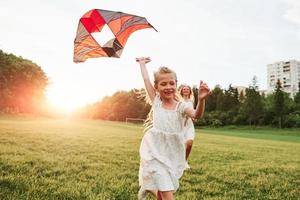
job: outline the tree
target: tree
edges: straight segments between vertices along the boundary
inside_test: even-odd
[[[246,119],[251,127],[251,125],[258,125],[256,124],[261,123],[260,120],[263,115],[263,100],[258,91],[259,88],[257,82],[257,78],[255,75],[252,79],[252,83],[245,91],[245,97],[243,92],[240,94],[239,99],[241,105],[240,107],[238,116],[236,120],[238,122],[242,122],[243,119]]]
[[[239,97],[237,89],[232,87],[230,83],[228,90],[225,90],[223,98],[223,105],[222,110],[226,111],[230,111],[237,112],[237,111],[239,107],[239,102],[238,97]]]
[[[243,103],[245,99],[244,91],[241,91],[239,95],[239,98],[238,99],[240,103]]]
[[[251,87],[251,86],[248,88],[246,88],[246,93],[245,97],[246,97],[244,102],[242,105],[242,109],[240,110],[246,117],[248,121],[250,126],[252,125],[256,125],[258,122],[258,121],[262,115],[263,111],[263,105],[261,97],[258,91],[256,91],[255,87]]]
[[[48,83],[48,79],[46,75],[41,68],[41,67],[29,60],[24,59],[21,57],[17,57],[12,54],[7,54],[0,50],[0,100],[1,98],[0,106],[0,110],[8,112],[37,113],[40,109],[40,105],[45,102],[45,89]]]
[[[295,111],[300,113],[300,91],[298,91],[294,98],[295,110]]]
[[[255,89],[257,92],[259,88],[258,86],[258,83],[257,76],[254,75],[252,79],[252,83],[251,87]]]
[[[275,113],[274,108],[274,93],[268,95],[264,98],[263,99],[264,110],[263,117],[263,123],[266,124],[273,124],[274,120]]]
[[[284,113],[284,94],[281,88],[282,88],[279,78],[276,84],[274,96],[274,108],[275,116],[276,116],[278,120],[278,124],[279,128],[282,128],[282,120]]]
[[[134,89],[130,91],[119,91],[115,92],[112,96],[108,96],[104,97],[101,101],[96,103],[92,105],[89,105],[77,112],[77,116],[83,118],[101,119],[105,120],[118,121],[124,121],[128,118],[138,118],[145,119],[150,110],[151,106],[147,103],[146,104],[145,98],[140,96],[140,93],[146,94],[144,90],[139,90]],[[141,91],[137,93],[136,91]]]
[[[206,111],[208,112],[216,110],[220,110],[222,109],[222,105],[223,91],[219,85],[216,85],[214,89],[211,91],[211,95],[207,97],[206,106]]]

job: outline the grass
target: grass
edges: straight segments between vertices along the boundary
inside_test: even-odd
[[[234,126],[228,126],[230,127],[214,128],[206,128],[203,130],[200,129],[200,133],[201,132],[209,134],[214,134],[232,136],[248,138],[260,139],[271,140],[281,141],[296,142],[300,142],[300,129],[278,129],[265,127],[261,128],[242,127]]]
[[[137,199],[139,158],[138,151],[142,135],[142,126],[102,121],[41,119],[27,118],[0,118],[0,199],[83,199],[118,200]],[[185,172],[180,181],[180,188],[175,195],[176,199],[189,200],[208,199],[212,200],[219,199],[299,199],[300,193],[300,145],[298,132],[291,130],[292,134],[274,130],[260,130],[264,132],[248,130],[202,129],[197,131],[197,133],[190,159],[191,170]]]

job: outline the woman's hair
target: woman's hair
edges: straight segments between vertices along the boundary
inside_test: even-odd
[[[181,100],[183,100],[183,88],[185,87],[189,88],[190,91],[189,98],[193,103],[194,101],[194,96],[192,88],[188,85],[184,84],[181,84],[178,88],[178,90]]]

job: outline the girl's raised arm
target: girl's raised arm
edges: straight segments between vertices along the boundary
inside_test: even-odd
[[[210,95],[210,90],[206,83],[203,83],[201,80],[200,82],[198,98],[198,103],[196,107],[196,109],[188,108],[185,109],[185,114],[189,117],[193,119],[197,119],[201,117],[204,113],[205,107],[205,98]]]
[[[156,94],[155,91],[155,89],[152,84],[150,80],[148,72],[146,67],[146,63],[150,62],[152,60],[149,57],[145,58],[146,57],[142,57],[140,58],[136,58],[136,60],[140,65],[141,73],[144,81],[145,87],[146,90],[149,97],[152,103],[154,99]]]

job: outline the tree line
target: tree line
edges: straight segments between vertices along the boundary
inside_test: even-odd
[[[203,118],[196,122],[197,125],[223,126],[226,125],[238,125],[263,126],[267,125],[270,126],[275,126],[280,128],[285,127],[300,127],[300,92],[298,92],[294,98],[291,98],[288,93],[285,93],[282,89],[281,82],[277,80],[275,91],[271,94],[267,95],[259,92],[258,87],[254,78],[253,84],[240,93],[230,85],[228,89],[221,89],[220,86],[216,86],[212,91],[212,95],[207,98],[206,105],[206,111]]]
[[[211,94],[206,101],[206,109],[203,118],[195,122],[196,125],[201,126],[211,126],[216,127],[230,125],[270,126],[285,127],[300,127],[300,95],[299,91],[293,100],[290,96],[282,90],[280,81],[277,82],[276,89],[273,94],[265,95],[264,93],[260,94],[255,78],[252,85],[251,85],[243,91],[239,93],[237,89],[229,85],[228,89],[223,89],[218,85],[214,87]],[[140,93],[135,90],[129,91],[119,91],[111,96],[107,96],[101,101],[86,107],[80,110],[76,115],[85,118],[119,121],[124,121],[128,118],[139,118],[146,119],[148,113],[151,107],[145,100],[144,98],[140,98]],[[197,100],[198,89],[194,85],[193,89],[194,97]]]
[[[206,110],[203,118],[195,122],[196,125],[203,126],[212,126],[216,127],[230,125],[272,126],[283,127],[300,127],[300,92],[293,98],[283,91],[280,81],[277,82],[275,91],[271,94],[260,93],[258,89],[256,78],[254,77],[251,85],[239,94],[238,90],[230,85],[227,89],[223,89],[218,85],[212,89],[212,94],[207,98],[206,105]],[[45,92],[48,84],[48,79],[41,67],[29,60],[18,57],[12,54],[8,54],[0,50],[0,113],[33,113],[44,114],[46,102]],[[144,89],[138,90],[134,89],[129,91],[118,91],[112,95],[104,97],[101,101],[86,106],[75,113],[76,116],[82,118],[99,119],[117,121],[124,121],[128,118],[135,118],[146,119],[151,107],[146,101]],[[196,101],[198,92],[197,87],[193,86],[193,91]]]
[[[151,108],[150,104],[146,103],[145,91],[143,90],[133,89],[129,91],[118,91],[111,96],[104,97],[101,101],[87,106],[81,109],[75,113],[76,116],[81,118],[98,119],[116,121],[126,121],[126,118],[131,118],[146,119],[149,112]]]

